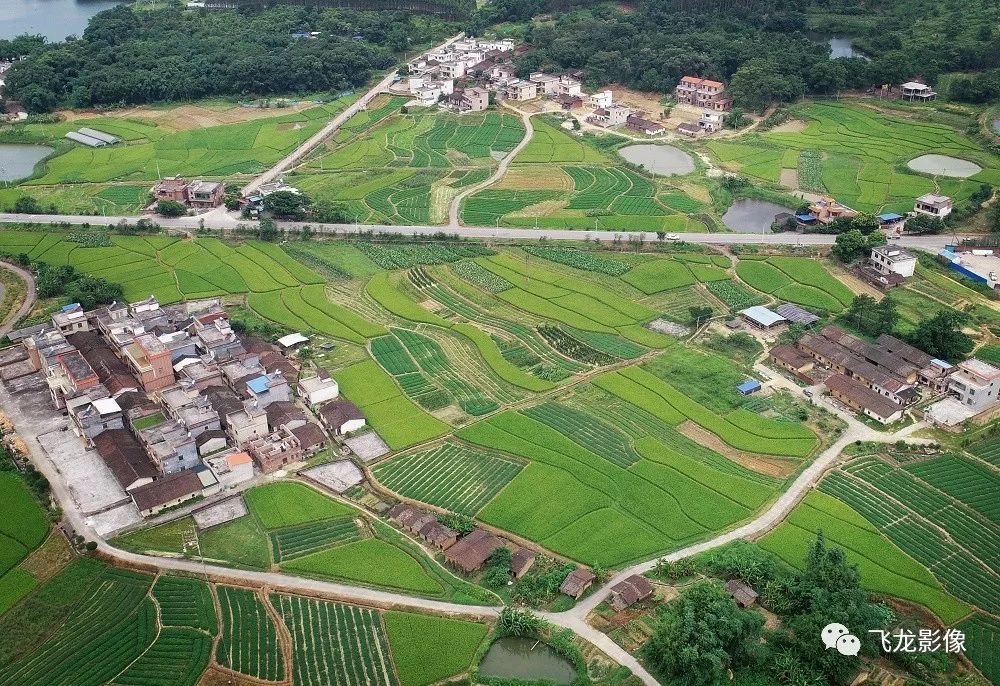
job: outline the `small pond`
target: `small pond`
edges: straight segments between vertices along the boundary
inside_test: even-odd
[[[789,212],[794,210],[772,202],[745,198],[734,201],[722,218],[724,224],[734,232],[743,233],[762,233],[769,232],[776,215],[780,213]]]
[[[479,666],[479,671],[484,675],[531,680],[546,679],[558,684],[570,684],[576,676],[576,669],[572,663],[557,653],[553,648],[535,639],[516,637],[502,637],[492,644]]]
[[[619,149],[618,153],[626,160],[634,164],[642,165],[648,170],[658,175],[670,176],[688,174],[695,170],[694,161],[690,155],[675,147],[667,145],[641,144],[637,145],[630,145]]]
[[[970,161],[943,155],[929,154],[920,156],[909,161],[908,166],[916,171],[943,176],[965,178],[972,176],[983,170],[980,166]]]
[[[14,181],[31,176],[37,163],[53,152],[53,148],[47,146],[26,144],[0,144],[0,181]]]
[[[859,58],[870,61],[868,57],[854,47],[853,38],[849,36],[841,36],[831,35],[820,32],[806,32],[807,37],[814,41],[822,43],[824,42],[828,43],[831,49],[830,59],[847,58]]]
[[[1000,118],[993,120],[993,126],[994,130],[998,133],[1000,133]]]

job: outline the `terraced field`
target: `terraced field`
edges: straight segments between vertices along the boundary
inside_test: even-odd
[[[528,145],[519,153],[504,178],[494,185],[474,194],[463,201],[461,217],[464,224],[486,226],[499,224],[543,228],[598,229],[622,229],[652,231],[705,230],[705,225],[690,219],[688,215],[702,208],[701,203],[688,196],[681,190],[658,183],[624,166],[618,166],[600,149],[563,131],[555,120],[537,117],[533,119],[534,135]]]
[[[743,257],[737,265],[736,270],[740,279],[755,289],[779,299],[832,313],[839,313],[849,306],[854,294],[846,286],[836,279],[816,259],[801,257],[774,257],[763,259]]]
[[[280,681],[285,679],[284,661],[276,628],[260,597],[250,590],[218,585],[217,590],[222,620],[221,637],[216,648],[215,659],[219,664],[256,679],[271,681]]]
[[[808,190],[830,194],[854,209],[867,212],[911,211],[916,197],[935,190],[935,181],[941,193],[963,201],[982,183],[997,184],[1000,180],[1000,160],[964,135],[947,126],[880,112],[871,108],[843,103],[817,102],[793,107],[793,115],[807,122],[804,130],[796,132],[774,131],[742,138],[739,142],[711,141],[706,145],[727,168],[762,180],[779,183],[782,169],[798,170],[799,185]],[[904,167],[906,162],[924,154],[941,154],[976,162],[984,169],[971,178],[961,179],[918,174]]]

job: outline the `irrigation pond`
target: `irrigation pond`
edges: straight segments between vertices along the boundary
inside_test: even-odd
[[[793,211],[791,209],[773,202],[755,199],[745,198],[734,201],[722,218],[724,224],[734,232],[743,233],[761,233],[768,232],[777,214]]]
[[[968,178],[982,171],[982,167],[970,161],[939,154],[929,154],[920,156],[909,161],[907,166],[916,171],[936,175],[961,178]]]
[[[559,685],[571,684],[576,675],[576,669],[572,663],[557,653],[552,647],[533,638],[513,637],[501,637],[491,645],[479,667],[480,673],[491,676],[529,680],[547,680]]]
[[[683,175],[695,171],[695,164],[693,158],[685,152],[675,147],[667,145],[638,144],[623,147],[618,150],[619,155],[629,162],[643,166],[648,170],[658,175],[664,176]]]
[[[31,176],[37,163],[53,152],[53,148],[47,146],[27,144],[0,144],[0,182],[12,182]]]

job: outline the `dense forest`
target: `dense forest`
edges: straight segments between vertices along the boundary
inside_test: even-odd
[[[174,8],[137,12],[124,6],[95,15],[80,39],[50,45],[35,37],[0,42],[0,56],[28,54],[28,60],[17,63],[7,75],[8,95],[21,101],[30,112],[45,112],[64,106],[79,108],[195,99],[207,96],[337,92],[366,84],[373,72],[394,65],[397,53],[441,39],[457,29],[442,19],[396,12],[361,12],[346,10],[291,7],[194,12]],[[293,32],[320,31],[316,39],[294,38]]]
[[[542,68],[582,69],[590,87],[617,82],[640,90],[670,92],[683,74],[696,74],[731,82],[731,91],[738,104],[757,111],[771,102],[790,100],[807,93],[827,94],[846,88],[855,89],[921,77],[934,84],[942,73],[1000,68],[1000,4],[975,0],[659,0],[640,0],[631,12],[607,3],[584,8],[567,0],[493,0],[468,19],[468,30],[475,32],[495,22],[516,22],[549,11],[555,20],[528,26],[526,38],[537,49],[519,59],[519,72],[525,73]],[[854,35],[856,44],[872,59],[842,58],[832,61],[826,43],[816,40],[817,33]],[[963,82],[955,96],[981,102],[995,95],[991,88]]]

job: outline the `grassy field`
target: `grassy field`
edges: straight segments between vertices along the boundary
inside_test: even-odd
[[[42,509],[17,472],[0,472],[0,614],[6,611],[35,586],[35,578],[31,573],[17,567],[31,552],[41,545],[49,531],[49,521]]]
[[[149,183],[136,185],[126,184],[88,183],[44,186],[32,185],[23,185],[0,189],[0,207],[10,211],[19,197],[26,196],[35,199],[46,212],[62,214],[90,214],[100,216],[129,216],[136,215],[149,204],[151,187]]]
[[[354,509],[330,498],[309,487],[293,482],[276,482],[255,487],[246,493],[244,497],[249,509],[266,529],[279,529],[354,514]]]
[[[427,686],[467,670],[487,633],[487,626],[478,623],[427,615],[392,611],[384,613],[383,620],[399,678],[400,686]]]
[[[706,145],[726,168],[772,183],[780,183],[782,169],[797,170],[801,189],[832,195],[854,209],[867,212],[910,212],[916,197],[935,190],[935,179],[908,169],[906,162],[923,154],[941,154],[977,162],[983,170],[971,178],[961,179],[937,176],[938,191],[962,201],[982,183],[997,184],[1000,180],[1000,160],[964,135],[947,126],[900,115],[886,115],[872,108],[846,103],[818,102],[795,106],[792,110],[793,116],[805,122],[804,131],[776,131],[741,138],[738,142],[716,140]]]
[[[26,182],[30,185],[97,183],[113,181],[154,180],[163,176],[216,177],[261,173],[321,128],[326,121],[349,105],[354,97],[345,97],[314,107],[282,115],[208,127],[177,130],[151,117],[110,115],[49,124],[29,124],[19,128],[17,135],[26,142],[54,144],[60,153],[45,162],[45,174]],[[120,137],[122,144],[95,149],[65,141],[64,134],[82,127],[89,127]]]
[[[814,309],[837,313],[849,306],[854,294],[846,286],[836,279],[815,259],[803,257],[772,257],[764,259],[742,258],[735,268],[740,279],[755,289],[779,299],[799,304]]]
[[[844,549],[847,553],[849,562],[859,566],[863,586],[875,592],[898,597],[927,607],[946,623],[951,624],[970,613],[969,606],[947,593],[929,571],[880,534],[874,526],[858,513],[837,499],[822,492],[811,492],[779,527],[760,540],[761,547],[774,552],[791,565],[800,567],[818,531],[822,530],[828,542]]]
[[[773,490],[765,485],[694,460],[649,437],[636,442],[631,464],[622,461],[622,446],[627,439],[607,424],[584,435],[572,429],[564,419],[543,415],[544,420],[561,425],[558,430],[528,414],[508,412],[459,430],[456,434],[465,441],[521,457],[531,462],[477,514],[482,520],[544,544],[551,549],[588,564],[614,565],[677,547],[742,520],[771,497]]]

